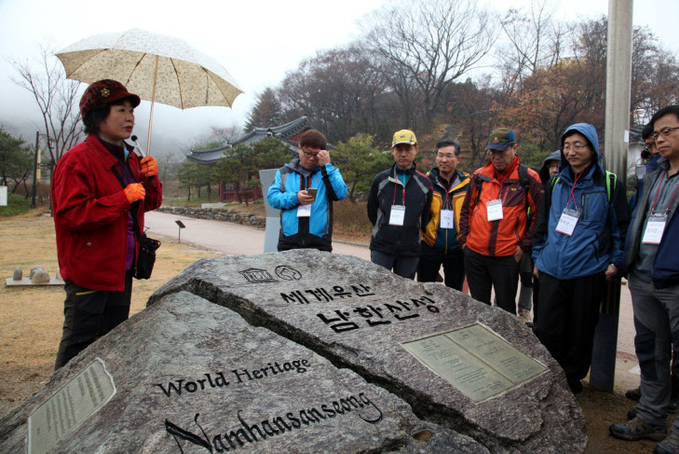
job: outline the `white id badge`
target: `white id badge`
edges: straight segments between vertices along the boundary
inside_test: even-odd
[[[399,205],[393,205],[391,208],[389,221],[389,225],[402,226],[404,225],[405,211],[405,206]]]
[[[453,229],[454,227],[454,211],[452,210],[441,210],[440,227],[446,229]]]
[[[311,204],[307,204],[309,205],[299,205],[297,208],[297,217],[310,217],[311,211]]]
[[[570,236],[572,235],[577,224],[579,217],[579,212],[574,210],[568,209],[564,209],[558,223],[556,227],[556,231],[563,234]]]
[[[651,215],[648,219],[644,233],[642,239],[642,243],[649,244],[660,244],[666,223],[666,215]]]
[[[488,220],[491,221],[499,220],[503,219],[502,201],[499,199],[491,201],[487,203],[487,212]]]

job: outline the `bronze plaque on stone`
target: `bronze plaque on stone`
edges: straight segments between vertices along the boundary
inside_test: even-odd
[[[32,412],[28,419],[28,454],[46,453],[60,442],[65,437],[109,401],[116,391],[113,379],[108,373],[102,360],[97,358],[81,372],[66,384],[46,401]]]
[[[548,370],[546,366],[521,352],[490,329],[480,324],[475,324],[469,326],[403,343],[404,347],[420,361],[459,390],[476,403],[497,396],[526,382]]]

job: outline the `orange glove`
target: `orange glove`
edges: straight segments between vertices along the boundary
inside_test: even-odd
[[[152,156],[146,156],[140,160],[141,166],[141,172],[144,177],[149,178],[153,177],[158,175],[158,168],[157,164],[155,160]]]
[[[126,196],[129,203],[131,204],[139,200],[143,200],[145,197],[145,189],[141,183],[132,183],[127,186],[124,190]]]

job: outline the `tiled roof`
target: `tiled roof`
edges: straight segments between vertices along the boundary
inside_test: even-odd
[[[206,164],[215,162],[223,156],[225,150],[239,144],[249,144],[258,142],[267,137],[275,137],[288,144],[291,152],[295,153],[297,149],[297,142],[295,141],[301,133],[312,128],[311,127],[306,116],[304,116],[284,125],[265,128],[256,127],[232,143],[225,146],[213,149],[203,150],[191,150],[187,156],[187,160],[199,163]]]

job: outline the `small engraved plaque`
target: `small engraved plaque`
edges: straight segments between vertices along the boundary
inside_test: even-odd
[[[479,324],[475,324],[463,328],[403,343],[403,347],[416,357],[420,361],[454,386],[473,401],[477,403],[501,394],[545,372],[547,367],[521,352],[487,327]]]
[[[35,454],[47,453],[72,431],[109,401],[116,391],[113,379],[108,373],[102,360],[98,358],[31,413],[28,419],[28,454]]]

